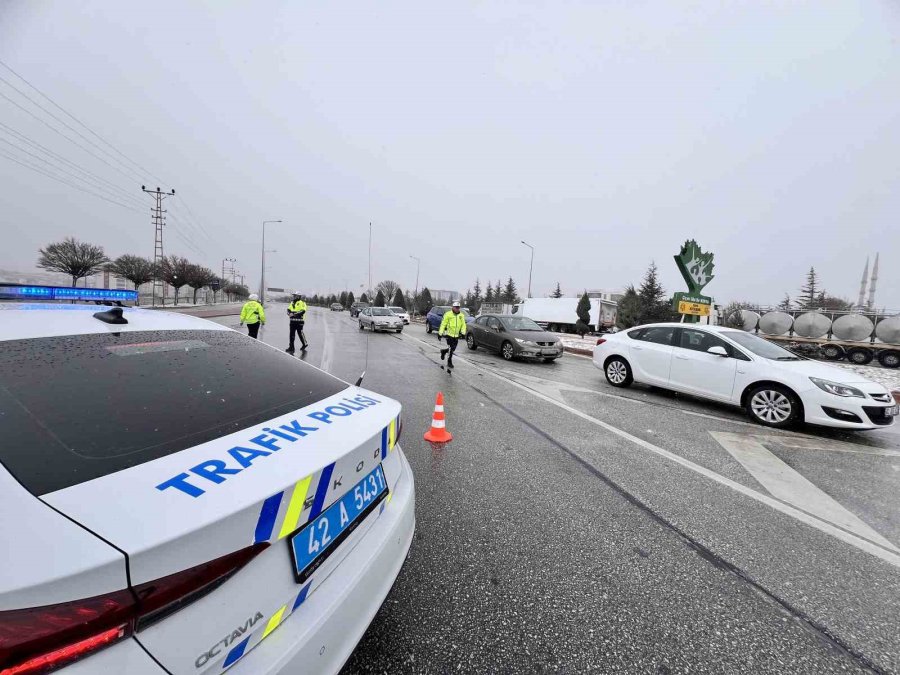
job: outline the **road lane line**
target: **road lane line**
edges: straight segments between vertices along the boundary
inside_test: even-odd
[[[898,553],[899,549],[859,518],[763,446],[761,439],[750,435],[710,431],[710,435],[718,442],[774,497],[795,506],[805,512],[832,523],[851,533]]]
[[[323,318],[322,324],[324,333],[323,340],[323,346],[322,359],[320,365],[320,369],[326,372],[331,372],[332,362],[332,352],[330,335],[328,326],[329,318]]]
[[[473,364],[461,356],[460,361],[475,369],[480,370],[501,381],[524,391],[610,432],[640,447],[743,495],[768,506],[781,513],[789,516],[839,540],[882,560],[895,567],[900,568],[900,555],[868,540],[841,529],[833,524],[746,486],[631,434],[624,430],[589,415],[567,404],[535,390],[525,385],[493,372],[489,369]],[[410,338],[429,346],[426,342],[410,336]]]

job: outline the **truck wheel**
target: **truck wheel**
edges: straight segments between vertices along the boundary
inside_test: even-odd
[[[552,323],[548,325],[548,331],[551,332],[558,332],[558,327],[556,324]]]
[[[430,323],[426,322],[426,331],[429,335],[430,334],[433,332],[433,328]]]
[[[822,347],[822,354],[826,359],[835,361],[843,359],[845,355],[843,347],[836,345],[826,345]]]
[[[477,345],[475,341],[474,337],[470,332],[466,338],[466,342],[468,349],[473,351],[477,349]]]
[[[896,368],[900,367],[900,351],[886,350],[882,350],[878,355],[878,360],[881,364],[883,366],[887,368]]]
[[[855,347],[847,350],[846,354],[847,360],[852,363],[859,365],[865,365],[871,362],[874,357],[872,350],[861,347]]]

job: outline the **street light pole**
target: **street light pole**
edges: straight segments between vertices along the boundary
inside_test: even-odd
[[[417,307],[418,295],[419,272],[420,270],[420,260],[418,257],[410,255],[409,257],[417,262],[417,271],[413,301],[413,317],[415,317]]]
[[[259,290],[260,301],[263,305],[265,302],[265,291],[266,287],[265,278],[265,227],[267,223],[281,223],[281,220],[267,220],[262,223],[261,271],[260,292]]]
[[[533,266],[534,252],[534,247],[524,241],[520,242],[525,245],[531,249],[531,260],[529,272],[528,292],[527,294],[528,298],[531,298],[531,286]]]

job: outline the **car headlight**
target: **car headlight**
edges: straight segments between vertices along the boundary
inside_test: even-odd
[[[521,344],[527,346],[532,347],[536,347],[538,346],[536,342],[528,340],[517,338],[516,337],[516,341]]]
[[[834,382],[813,377],[808,378],[819,388],[826,392],[837,396],[846,397],[854,397],[865,398],[865,394],[861,390]]]

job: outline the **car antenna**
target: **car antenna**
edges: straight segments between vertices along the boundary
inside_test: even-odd
[[[93,317],[108,324],[129,324],[128,320],[123,315],[123,309],[120,307],[112,307],[106,311],[98,312],[93,314]]]

